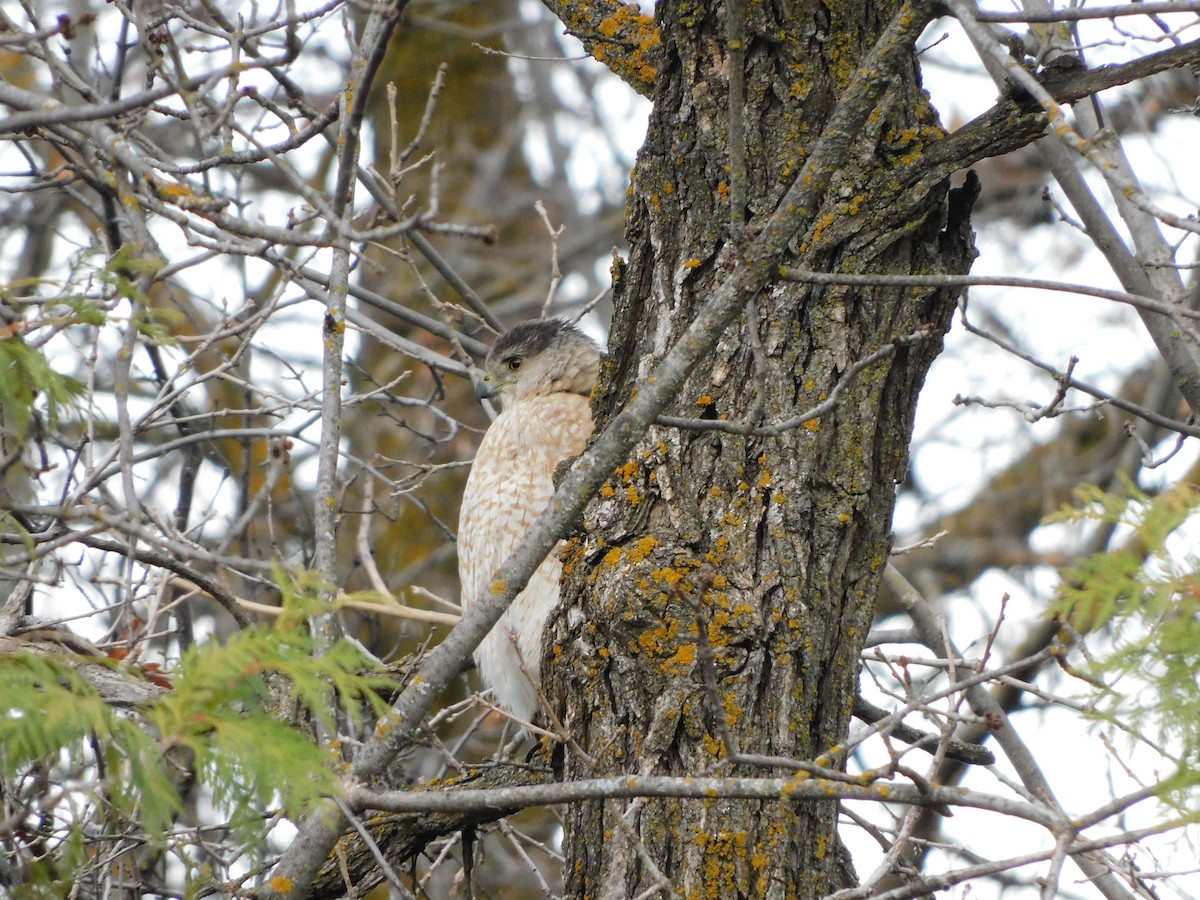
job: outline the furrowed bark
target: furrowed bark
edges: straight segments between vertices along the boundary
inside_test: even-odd
[[[590,758],[567,753],[567,778],[601,777],[620,773],[698,775],[729,762],[728,734],[739,752],[794,757],[840,767],[861,649],[888,554],[895,485],[905,475],[915,399],[954,309],[954,289],[798,285],[774,281],[759,290],[736,323],[691,373],[663,414],[697,420],[698,429],[653,427],[588,508],[581,533],[567,545],[563,608],[551,630],[543,672],[568,730]],[[845,90],[894,16],[917,15],[895,3],[840,5],[797,3],[785,9],[746,6],[736,54],[719,9],[659,5],[663,52],[648,135],[635,172],[628,228],[632,252],[618,276],[609,358],[594,407],[602,428],[725,280],[754,258],[755,239],[836,113]],[[664,879],[685,896],[760,897],[818,896],[854,882],[836,835],[834,802],[800,805],[770,801],[653,799],[581,802],[565,812],[567,896],[636,895]],[[944,181],[899,217],[858,191],[944,136],[917,77],[912,33],[905,53],[888,58],[886,91],[840,161],[829,188],[779,262],[822,271],[918,274],[966,271],[974,254],[968,220],[975,183],[952,193]],[[704,419],[724,418],[768,427],[821,402],[855,361],[923,328],[929,339],[902,346],[856,376],[831,414],[771,437],[702,431]],[[730,153],[729,65],[744,58],[744,153]],[[727,199],[745,195],[746,251],[729,237],[742,228]],[[834,226],[844,235],[833,243],[823,237]],[[762,772],[734,763],[731,773]],[[714,678],[701,674],[707,657]]]

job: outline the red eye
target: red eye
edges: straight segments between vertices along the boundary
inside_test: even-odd
[[[513,357],[507,360],[507,365],[510,371],[516,371],[520,369],[524,362],[523,357]]]

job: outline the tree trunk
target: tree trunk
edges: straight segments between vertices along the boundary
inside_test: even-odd
[[[861,652],[888,552],[896,485],[905,475],[915,399],[954,309],[954,292],[930,289],[814,287],[780,281],[764,292],[691,377],[667,415],[761,425],[782,422],[826,399],[854,362],[925,327],[927,338],[904,345],[856,375],[830,413],[775,435],[756,435],[656,426],[605,486],[565,551],[564,605],[549,634],[543,672],[568,731],[587,756],[567,751],[566,778],[628,773],[701,774],[722,763],[728,734],[740,753],[796,758],[840,769]],[[595,409],[601,429],[738,260],[730,222],[731,179],[729,77],[741,56],[728,38],[724,5],[663,3],[657,6],[663,51],[648,134],[634,176],[628,222],[631,258],[616,274],[614,329]],[[650,800],[593,802],[570,807],[565,819],[567,897],[633,897],[665,876],[674,895],[702,897],[816,897],[853,881],[836,834],[836,803]],[[752,237],[801,167],[850,78],[899,3],[744,4],[745,229]],[[788,262],[800,268],[850,273],[962,273],[974,255],[967,217],[974,190],[933,189],[918,215],[896,221],[855,189],[944,136],[919,82],[915,54],[893,82]],[[724,775],[779,774],[779,770],[736,763]]]

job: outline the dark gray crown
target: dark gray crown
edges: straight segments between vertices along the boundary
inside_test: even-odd
[[[589,338],[563,318],[556,317],[549,319],[523,321],[500,335],[496,340],[488,355],[489,360],[506,358],[512,356],[534,357],[559,340],[591,342]]]

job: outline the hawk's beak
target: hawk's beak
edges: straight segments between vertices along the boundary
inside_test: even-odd
[[[475,383],[475,394],[478,400],[493,399],[496,395],[496,391],[485,380],[481,379]]]

